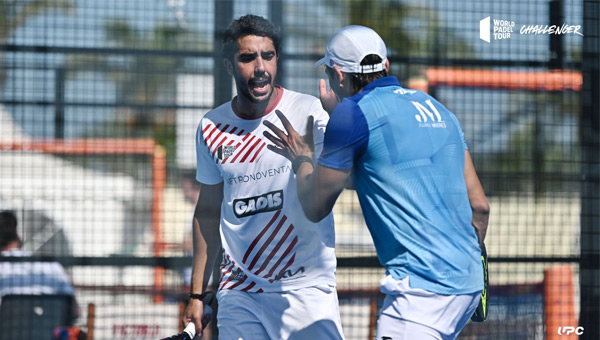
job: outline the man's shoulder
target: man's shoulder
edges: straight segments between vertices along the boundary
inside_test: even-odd
[[[316,103],[320,103],[320,100],[316,97],[312,95],[298,92],[293,90],[284,89],[283,97],[282,99],[282,103],[294,103],[294,105],[301,103],[305,103],[308,105],[312,105]]]
[[[232,112],[233,112],[232,106],[231,105],[232,101],[228,101],[214,108],[207,112],[206,113],[202,118],[203,119],[211,119],[211,120],[226,116],[227,113]]]
[[[340,101],[334,110],[334,114],[336,112],[345,112],[345,114],[362,112],[360,109],[359,103],[363,96],[360,96],[356,95],[354,96],[345,98]]]

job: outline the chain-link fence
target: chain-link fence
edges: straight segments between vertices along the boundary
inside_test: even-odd
[[[233,81],[224,68],[219,37],[232,19],[250,13],[264,16],[281,28],[283,47],[279,60],[278,82],[284,87],[318,97],[318,80],[326,75],[313,65],[323,54],[329,36],[342,26],[356,23],[374,28],[387,43],[391,71],[405,87],[425,90],[457,114],[492,209],[487,242],[490,265],[490,319],[483,324],[468,324],[461,339],[550,339],[572,329],[584,338],[598,338],[599,158],[598,127],[599,1],[553,0],[488,1],[314,0],[289,1],[137,0],[121,1],[45,0],[1,0],[0,7],[0,210],[15,211],[24,248],[39,262],[59,261],[68,270],[81,311],[75,324],[98,339],[155,339],[179,331],[181,301],[185,301],[191,260],[188,248],[194,197],[187,194],[187,175],[196,168],[195,139],[197,124],[204,113],[236,96]],[[354,191],[344,191],[335,206],[337,275],[342,321],[347,339],[373,339],[382,296],[377,288],[384,271],[379,264]],[[0,261],[17,264],[24,260],[3,256]]]

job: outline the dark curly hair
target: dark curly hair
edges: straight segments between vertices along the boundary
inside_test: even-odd
[[[374,80],[388,76],[387,72],[384,68],[384,70],[372,73],[349,73],[350,77],[352,80],[352,85],[355,92],[359,91]],[[361,65],[373,65],[381,63],[382,59],[377,55],[373,54],[369,54],[361,61]]]
[[[226,58],[232,59],[239,47],[238,44],[238,39],[248,35],[252,35],[270,38],[274,45],[276,54],[279,55],[281,44],[280,30],[274,26],[266,19],[260,16],[252,15],[245,15],[233,21],[223,34],[222,42],[223,44],[223,53]]]
[[[0,249],[2,249],[6,246],[12,242],[17,241],[20,245],[21,241],[17,232],[17,219],[14,213],[10,211],[2,211],[0,214]]]

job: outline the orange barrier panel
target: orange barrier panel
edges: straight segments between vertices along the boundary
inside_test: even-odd
[[[166,182],[166,150],[161,146],[156,144],[153,154],[153,210],[153,220],[156,224],[154,229],[155,247],[155,257],[161,257],[164,246],[162,234],[163,204],[163,193]],[[156,267],[154,274],[155,289],[162,289],[164,286],[164,267]],[[154,302],[158,303],[163,301],[163,296],[158,294],[154,296]]]
[[[574,309],[574,297],[573,271],[570,266],[558,266],[549,268],[544,271],[544,309],[546,329],[546,340],[555,340],[578,339],[577,333],[581,333],[581,329],[578,329],[577,320]]]
[[[492,88],[501,88],[518,90],[532,90],[563,91],[567,90],[580,91],[582,86],[583,78],[580,72],[564,70],[544,71],[514,71],[479,69],[428,68],[424,73],[428,86],[436,86],[441,85]]]

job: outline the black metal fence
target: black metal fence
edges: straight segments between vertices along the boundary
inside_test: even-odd
[[[156,338],[178,328],[179,304],[186,292],[184,272],[191,260],[183,245],[189,231],[193,206],[182,193],[182,174],[195,168],[194,132],[201,115],[236,95],[232,80],[223,67],[219,38],[232,19],[248,13],[265,16],[282,29],[283,42],[278,80],[284,87],[318,96],[318,79],[325,75],[312,65],[323,55],[328,37],[345,24],[361,24],[377,30],[388,45],[392,73],[403,85],[426,90],[456,113],[464,130],[476,167],[492,206],[487,245],[490,256],[491,305],[489,322],[467,325],[461,339],[527,339],[550,338],[562,330],[549,327],[583,327],[581,338],[598,339],[599,273],[599,123],[599,1],[554,0],[490,1],[311,0],[289,1],[137,0],[133,1],[1,0],[0,7],[0,210],[16,211],[24,246],[38,261],[59,261],[69,270],[82,312],[76,324],[86,331],[93,321],[95,339]],[[347,339],[372,339],[379,300],[378,283],[382,273],[354,193],[344,192],[335,208],[340,304]],[[568,276],[561,284],[574,290],[558,297],[549,293],[549,273],[568,268]],[[552,296],[561,300],[558,309],[565,308],[564,324],[548,323]],[[566,29],[562,35],[549,32],[551,25]],[[3,262],[20,262],[13,258],[2,257]],[[148,315],[158,305],[163,311]]]

